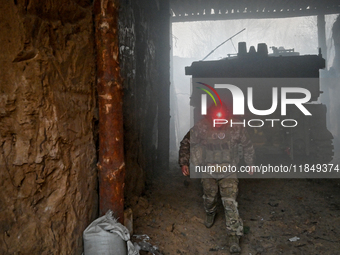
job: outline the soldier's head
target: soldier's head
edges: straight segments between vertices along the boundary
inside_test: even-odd
[[[214,120],[214,119],[218,119],[222,120],[226,119],[227,121],[230,117],[230,112],[228,107],[224,104],[222,105],[216,105],[218,106],[212,105],[210,106],[207,111],[207,117],[213,124]],[[223,125],[217,125],[216,123],[215,127],[219,127]]]

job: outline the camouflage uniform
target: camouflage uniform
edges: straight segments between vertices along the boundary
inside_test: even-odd
[[[254,158],[255,154],[253,146],[248,136],[245,128],[241,125],[236,125],[232,127],[228,125],[223,125],[219,128],[213,128],[211,122],[207,119],[203,119],[194,126],[186,135],[181,142],[179,154],[179,162],[180,166],[186,165],[189,166],[190,158],[190,145],[194,151],[192,154],[195,159],[190,159],[194,165],[201,164],[225,164],[233,166],[237,166],[239,162],[239,149],[242,145],[244,159],[247,165],[252,166],[254,163]],[[207,214],[211,213],[215,213],[217,200],[218,190],[220,193],[225,212],[227,233],[229,235],[235,235],[239,236],[243,235],[243,223],[238,212],[236,199],[238,192],[238,180],[235,173],[225,178],[203,178],[202,180],[204,195],[203,194],[204,203],[204,207]],[[197,150],[198,147],[202,150]]]

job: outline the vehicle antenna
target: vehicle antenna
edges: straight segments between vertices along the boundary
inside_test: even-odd
[[[206,56],[200,61],[203,61],[209,56],[217,49],[225,43],[230,40],[234,37],[236,36],[245,30],[247,29],[245,28],[243,29],[226,40],[219,45],[214,49]]]

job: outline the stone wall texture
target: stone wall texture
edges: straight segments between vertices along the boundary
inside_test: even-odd
[[[91,1],[83,0],[52,0],[48,1],[30,0],[5,0],[0,5],[0,141],[0,254],[82,254],[82,231],[97,215],[98,194],[97,187],[96,152],[94,133],[94,115],[96,107],[94,77],[95,70],[92,7]]]

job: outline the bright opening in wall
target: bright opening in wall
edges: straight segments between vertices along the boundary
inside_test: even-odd
[[[273,52],[269,47],[283,47],[286,49],[292,49],[302,55],[309,54],[318,54],[318,41],[317,20],[317,16],[307,16],[307,17],[272,19],[233,20],[217,21],[183,22],[172,23],[172,47],[171,70],[171,90],[170,107],[171,115],[170,152],[173,159],[177,159],[177,154],[180,141],[190,128],[190,76],[186,76],[184,70],[185,66],[190,66],[192,62],[201,60],[220,44],[233,35],[246,28],[246,30],[224,44],[210,55],[206,60],[215,60],[222,59],[237,53],[237,46],[238,42],[246,42],[248,50],[250,46],[257,46],[258,43],[266,43],[269,48],[269,53]],[[332,64],[334,56],[334,47],[332,41],[331,29],[337,15],[326,15],[326,31],[327,53],[328,57],[326,61],[328,67]]]

